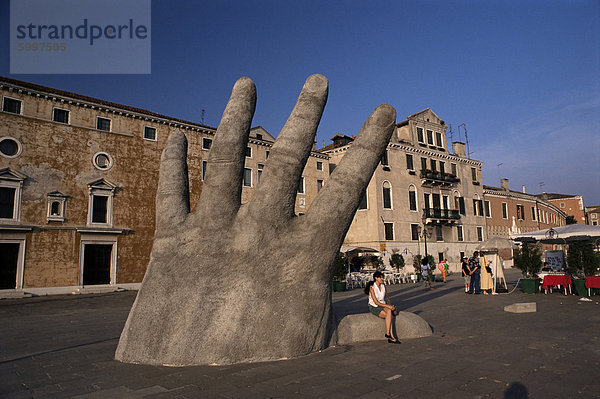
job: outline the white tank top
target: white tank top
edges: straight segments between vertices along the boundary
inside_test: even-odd
[[[381,283],[381,288],[378,288],[376,283],[375,282],[372,286],[375,296],[379,302],[385,304],[385,296],[386,292],[385,285]],[[370,294],[369,297],[369,305],[373,306],[377,306],[373,300],[372,296]]]

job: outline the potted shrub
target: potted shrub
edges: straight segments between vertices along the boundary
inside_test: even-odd
[[[514,256],[514,263],[516,267],[522,271],[523,277],[520,281],[522,289],[526,293],[537,293],[540,282],[540,278],[534,278],[541,269],[543,265],[541,258],[541,255],[539,247],[528,243],[523,243]]]
[[[393,250],[393,252],[391,256],[390,255],[389,263],[392,268],[392,269],[396,269],[396,272],[398,272],[405,267],[405,262],[403,257],[397,250]]]
[[[594,276],[598,271],[598,265],[600,261],[599,257],[595,252],[591,240],[585,241],[576,241],[569,244],[567,255],[567,260],[569,272],[573,277],[573,283],[579,296],[587,296],[588,292],[585,286],[585,281],[587,276]]]
[[[422,279],[421,258],[423,257],[420,255],[415,255],[413,258],[413,267],[415,271],[415,273],[417,277],[417,281],[421,281]]]
[[[332,289],[334,292],[345,291],[346,289],[346,279],[348,271],[347,259],[345,255],[340,252],[337,256],[334,262],[334,266],[332,284]]]
[[[385,268],[383,260],[379,256],[371,255],[369,258],[370,263],[372,268],[376,270],[382,270]]]

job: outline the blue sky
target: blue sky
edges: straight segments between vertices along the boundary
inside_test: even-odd
[[[241,76],[251,76],[258,88],[258,102],[254,122],[276,135],[285,121],[306,76],[322,72],[330,81],[329,101],[317,134],[318,148],[336,133],[356,134],[373,107],[386,102],[396,107],[399,122],[414,112],[430,107],[456,131],[459,124],[466,124],[472,158],[484,161],[483,183],[498,186],[500,177],[508,178],[513,189],[520,190],[524,184],[528,193],[553,192],[583,195],[586,206],[600,205],[600,4],[597,0],[479,1],[294,1],[152,1],[152,73],[148,75],[9,75],[9,1],[0,1],[0,54],[0,75],[19,79],[137,107],[200,123],[204,108],[206,125],[217,126],[234,81]]]

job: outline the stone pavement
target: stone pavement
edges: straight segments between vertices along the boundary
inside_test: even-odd
[[[400,345],[390,345],[384,340],[335,347],[296,359],[229,366],[201,366],[178,368],[123,364],[112,360],[120,332],[136,293],[130,292],[91,295],[57,296],[0,300],[0,398],[272,398],[302,397],[359,398],[401,397],[406,398],[587,398],[600,397],[600,297],[593,297],[591,302],[581,302],[578,297],[559,294],[522,294],[518,288],[514,293],[494,296],[464,295],[462,277],[455,275],[450,277],[448,284],[434,283],[435,291],[425,291],[421,285],[407,284],[388,287],[393,300],[403,310],[418,314],[430,323],[435,333],[431,337],[405,341]],[[367,297],[359,290],[334,294],[334,308],[341,315],[365,312]],[[520,314],[504,312],[503,307],[518,302],[537,302],[537,312]],[[516,270],[508,270],[507,279],[514,284],[519,276]]]

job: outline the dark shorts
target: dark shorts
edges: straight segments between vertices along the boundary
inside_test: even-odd
[[[379,306],[374,306],[368,305],[369,309],[370,312],[374,315],[379,317],[380,313],[386,308]]]

